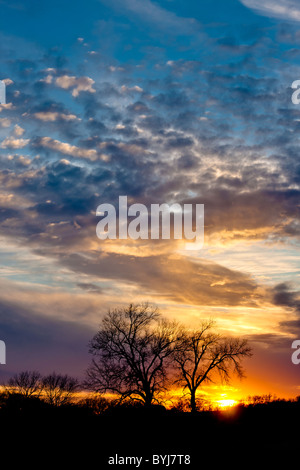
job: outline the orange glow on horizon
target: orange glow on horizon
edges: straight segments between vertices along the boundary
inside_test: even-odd
[[[232,407],[238,404],[238,402],[236,400],[232,399],[220,399],[222,400],[218,400],[214,403],[218,404],[219,407],[223,408],[227,408]]]

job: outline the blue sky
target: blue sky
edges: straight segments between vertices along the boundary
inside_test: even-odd
[[[290,363],[290,346],[299,329],[299,194],[300,172],[299,150],[300,108],[291,103],[291,83],[300,78],[299,55],[299,6],[293,1],[218,0],[210,1],[90,0],[85,2],[57,1],[0,2],[0,51],[1,79],[7,83],[7,104],[0,107],[0,180],[1,252],[0,337],[7,342],[9,363],[0,373],[6,376],[18,370],[35,368],[50,372],[54,369],[81,375],[88,362],[86,345],[107,308],[135,301],[149,300],[159,305],[166,315],[195,326],[200,318],[214,316],[225,334],[247,335],[254,343],[258,354],[251,361],[248,388],[255,383],[261,388],[254,393],[273,391],[287,395],[298,394],[297,368]],[[131,201],[145,203],[205,203],[205,247],[200,251],[186,253],[178,241],[121,241],[102,243],[96,237],[96,207],[103,202],[116,204],[120,195],[127,195]],[[260,382],[267,369],[270,376],[266,385]],[[282,381],[277,374],[278,357],[281,367]]]
[[[136,1],[128,1],[122,2],[115,0],[111,2],[98,0],[89,0],[83,5],[79,2],[53,0],[51,3],[30,0],[26,2],[10,2],[2,1],[1,30],[7,33],[37,41],[42,46],[52,46],[57,41],[65,47],[70,47],[80,32],[88,40],[99,44],[98,25],[100,21],[117,25],[131,25],[132,29],[126,27],[128,38],[136,37],[145,38],[154,35],[155,29],[162,29],[166,26],[172,28],[173,24],[181,25],[181,29],[175,34],[193,33],[187,29],[188,20],[200,29],[204,27],[218,23],[225,23],[229,26],[246,25],[254,25],[258,23],[267,23],[262,19],[257,19],[257,16],[237,0],[229,0],[226,4],[221,0],[217,0],[213,3],[209,0],[202,0],[198,2],[165,1],[155,2],[146,1],[142,2]],[[152,23],[154,30],[150,30],[142,27],[142,23]],[[133,25],[140,26],[133,32]],[[162,27],[163,22],[167,23]]]

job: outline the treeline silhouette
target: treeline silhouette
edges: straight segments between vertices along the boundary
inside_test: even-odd
[[[190,455],[193,465],[189,468],[200,468],[205,455],[216,465],[227,463],[236,464],[243,458],[249,463],[270,464],[284,458],[286,462],[292,462],[299,449],[298,426],[300,415],[300,397],[288,400],[265,396],[248,397],[244,402],[227,409],[204,410],[193,413],[183,411],[179,403],[168,409],[159,404],[146,407],[138,402],[120,402],[97,395],[51,403],[46,396],[5,391],[0,394],[0,422],[3,427],[2,442],[10,436],[13,443],[18,442],[18,454],[22,463],[29,450],[39,448],[45,455],[60,455],[59,462],[65,457],[69,465],[81,455],[86,466],[98,464],[101,469],[111,468],[108,464],[108,459],[116,454],[127,456],[141,455],[151,459],[152,454],[159,455],[173,454]]]
[[[148,408],[138,401],[128,401],[122,402],[114,398],[108,398],[97,393],[89,394],[83,397],[75,395],[80,386],[78,381],[71,377],[54,373],[44,377],[36,371],[24,371],[10,379],[7,385],[3,386],[0,395],[0,416],[13,412],[18,415],[43,411],[48,412],[58,411],[62,413],[67,412],[76,415],[76,413],[88,416],[96,416],[133,415],[153,413],[172,416],[187,415],[190,410],[188,401],[182,398],[171,400],[166,408],[161,404],[153,404]],[[208,400],[199,399],[199,410],[196,416],[220,416],[232,419],[238,418],[242,415],[254,413],[268,413],[292,410],[296,412],[300,410],[300,395],[292,399],[279,398],[271,394],[255,395],[239,400],[236,404],[226,407],[214,405]],[[47,389],[43,384],[51,382],[51,386]],[[25,382],[31,382],[30,386],[25,386]]]

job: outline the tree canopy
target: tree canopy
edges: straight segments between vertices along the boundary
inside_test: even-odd
[[[112,392],[118,395],[120,399],[133,398],[141,401],[146,405],[150,405],[155,401],[157,396],[165,387],[168,377],[168,367],[176,347],[180,331],[177,323],[168,321],[161,316],[157,309],[147,304],[135,305],[131,304],[125,308],[112,310],[104,317],[100,329],[90,343],[90,352],[93,357],[92,363],[87,372],[86,386],[100,392]]]

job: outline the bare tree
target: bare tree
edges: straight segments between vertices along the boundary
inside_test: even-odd
[[[36,396],[40,396],[43,387],[42,382],[41,374],[37,371],[24,371],[14,375],[14,376],[9,379],[6,388],[11,391],[18,393],[26,397]]]
[[[231,374],[237,374],[241,379],[244,375],[241,363],[242,358],[251,356],[251,349],[248,345],[247,341],[234,338],[225,338],[213,331],[214,321],[207,321],[202,323],[198,330],[190,331],[185,331],[181,339],[175,354],[174,359],[177,366],[179,378],[176,382],[180,384],[187,390],[190,397],[190,405],[192,413],[197,411],[197,392],[200,386],[205,382],[212,382],[216,374],[223,381],[228,382],[230,378]]]
[[[156,400],[158,395],[165,387],[167,378],[168,364],[174,351],[178,335],[178,329],[177,324],[166,321],[160,315],[157,309],[147,304],[134,305],[130,303],[128,307],[114,310],[107,313],[98,332],[91,341],[89,351],[93,356],[92,364],[87,371],[86,387],[101,393],[111,392],[118,395],[121,400],[129,398],[140,401],[146,405],[150,405]]]
[[[67,375],[62,375],[54,372],[44,377],[42,381],[43,385],[43,394],[45,397],[46,401],[53,405],[58,406],[70,403],[73,397],[75,392],[79,386],[78,379],[74,378]]]

